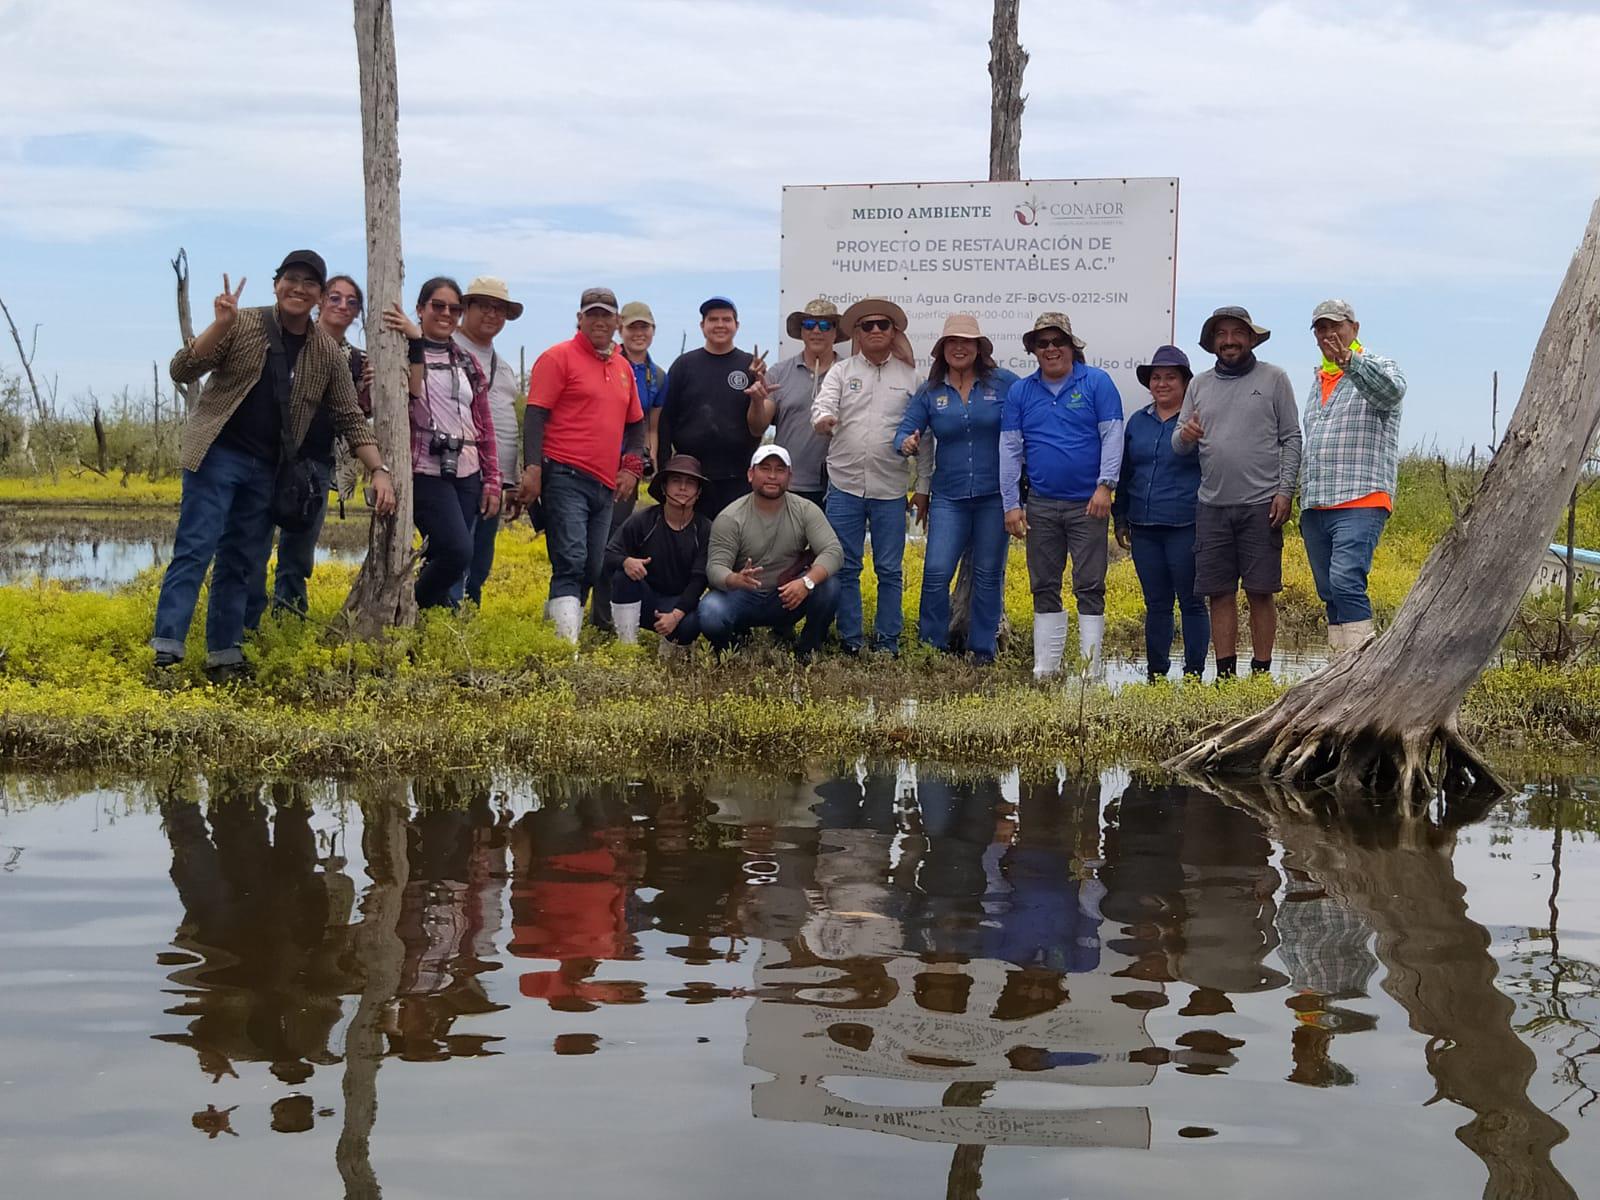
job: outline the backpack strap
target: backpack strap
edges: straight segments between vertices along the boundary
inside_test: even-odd
[[[290,426],[291,395],[293,379],[275,310],[268,309],[265,315],[264,322],[268,346],[266,369],[270,375],[272,389],[280,411],[280,433],[284,462],[291,462],[296,456],[298,448],[292,437]]]

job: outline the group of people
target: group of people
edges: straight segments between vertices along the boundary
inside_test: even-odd
[[[975,317],[952,313],[919,372],[902,307],[887,298],[860,299],[843,312],[822,297],[787,315],[786,330],[802,351],[769,367],[764,352],[738,349],[735,302],[717,295],[700,305],[702,344],[663,370],[650,355],[656,325],[650,308],[597,286],[581,293],[573,336],[537,356],[518,429],[516,371],[496,352],[495,337],[524,311],[499,278],[424,283],[412,316],[395,303],[381,321],[408,338],[413,512],[424,542],[415,600],[424,609],[481,600],[500,523],[527,513],[546,538],[552,574],[545,613],[561,637],[576,644],[584,618],[632,643],[642,627],[659,634],[662,657],[682,654],[701,636],[721,651],[760,626],[775,629],[808,659],[833,629],[845,654],[898,653],[902,632],[902,554],[911,521],[927,527],[917,638],[951,650],[951,586],[959,567],[972,581],[965,649],[981,664],[995,657],[1010,539],[1023,540],[1034,611],[1034,675],[1042,680],[1062,670],[1069,628],[1061,587],[1070,564],[1082,663],[1100,672],[1109,532],[1131,552],[1145,597],[1148,674],[1166,676],[1179,608],[1186,675],[1203,670],[1209,633],[1221,678],[1236,673],[1237,589],[1247,593],[1253,671],[1270,670],[1285,521],[1301,491],[1301,530],[1337,653],[1372,633],[1365,578],[1394,494],[1403,377],[1393,362],[1365,351],[1353,309],[1343,301],[1324,301],[1311,320],[1322,363],[1301,415],[1287,373],[1254,355],[1270,334],[1236,306],[1208,317],[1198,339],[1217,364],[1196,377],[1181,349],[1164,345],[1136,372],[1152,401],[1128,417],[1112,377],[1090,363],[1066,313],[1043,313],[1021,337],[1038,368],[1024,379],[1001,367]],[[206,568],[212,568],[206,663],[214,678],[242,671],[242,638],[267,608],[266,565],[280,523],[273,607],[303,613],[312,555],[340,442],[370,473],[375,511],[393,512],[392,476],[367,425],[371,368],[345,335],[364,305],[360,286],[303,249],[286,256],[274,279],[275,304],[242,310],[226,276],[210,325],[172,359],[174,380],[211,376],[183,434],[183,508],[151,639],[159,667],[179,661]],[[285,519],[283,494],[297,473],[309,475],[318,503]],[[860,580],[869,543],[878,593],[870,631]],[[658,503],[635,509],[641,483]]]

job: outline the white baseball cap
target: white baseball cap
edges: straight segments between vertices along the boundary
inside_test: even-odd
[[[785,448],[774,443],[769,443],[758,446],[749,463],[752,468],[771,457],[778,457],[787,466],[792,467],[792,460],[790,454]]]

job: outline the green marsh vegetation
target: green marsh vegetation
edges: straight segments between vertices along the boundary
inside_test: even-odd
[[[717,664],[702,647],[692,663],[661,665],[652,642],[628,648],[587,632],[577,655],[539,618],[549,577],[544,545],[525,524],[505,531],[483,609],[434,615],[375,644],[344,640],[338,614],[355,568],[336,562],[320,563],[312,582],[310,620],[269,618],[246,650],[256,677],[249,685],[214,688],[200,674],[202,620],[196,619],[188,664],[171,679],[156,681],[146,647],[160,578],[156,570],[107,595],[38,580],[0,589],[0,760],[11,764],[137,766],[166,760],[338,773],[525,765],[574,772],[649,770],[721,762],[781,768],[817,757],[902,756],[955,763],[1157,762],[1209,724],[1255,712],[1277,693],[1267,679],[1226,685],[1136,684],[1108,692],[1071,678],[1041,689],[1029,680],[1030,603],[1019,549],[1008,572],[1006,605],[1014,636],[994,669],[982,671],[911,644],[920,578],[920,544],[906,552],[907,644],[898,661],[823,656],[807,670],[763,638]],[[1600,737],[1600,656],[1589,643],[1561,664],[1538,661],[1541,630],[1560,613],[1548,598],[1536,598],[1467,703],[1463,726],[1480,744],[1525,754],[1576,753]],[[1431,547],[1452,521],[1452,495],[1471,494],[1470,468],[1414,457],[1403,468],[1397,508],[1374,565],[1371,585],[1380,623],[1398,608]],[[1323,622],[1297,532],[1289,529],[1280,646],[1320,654]],[[1142,654],[1142,603],[1130,560],[1119,554],[1108,577],[1108,644],[1126,656]],[[1588,489],[1579,503],[1578,545],[1600,546],[1600,489]],[[330,540],[365,528],[364,512],[329,521]],[[32,482],[0,479],[0,504]],[[875,602],[870,571],[862,581],[869,609]]]

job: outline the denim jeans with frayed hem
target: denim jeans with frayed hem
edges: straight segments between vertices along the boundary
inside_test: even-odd
[[[1385,508],[1363,507],[1343,509],[1305,509],[1300,514],[1300,530],[1318,594],[1324,603],[1329,625],[1340,625],[1372,619],[1372,610],[1367,591],[1368,576],[1375,550],[1389,515]]]
[[[867,537],[870,528],[873,564],[878,586],[872,648],[896,653],[903,624],[902,600],[903,594],[902,562],[906,530],[906,500],[902,497],[874,501],[829,487],[825,513],[841,544],[843,564],[838,574],[839,590],[837,621],[839,637],[848,649],[860,649],[864,639],[864,618],[860,582]]]
[[[1000,494],[951,500],[935,493],[930,499],[924,570],[920,600],[918,628],[919,641],[942,650],[947,646],[950,611],[950,588],[958,565],[969,548],[973,551],[973,580],[968,649],[981,658],[994,658],[1003,598],[1004,578],[1010,539],[1005,528]]]
[[[1148,668],[1152,674],[1166,676],[1171,666],[1170,652],[1174,635],[1174,602],[1181,613],[1185,674],[1199,675],[1204,669],[1210,638],[1210,618],[1206,600],[1194,592],[1195,526],[1132,525],[1131,530],[1131,554],[1146,606],[1145,635]]]
[[[837,576],[831,576],[814,588],[800,605],[793,609],[785,609],[777,591],[709,591],[702,597],[697,609],[701,631],[716,650],[724,650],[739,635],[759,627],[789,631],[803,618],[805,626],[796,644],[797,654],[808,655],[817,649],[835,615],[841,590]]]
[[[260,587],[271,521],[270,509],[276,465],[225,445],[212,444],[197,470],[183,472],[181,508],[172,554],[160,588],[151,647],[157,651],[181,657],[208,566],[213,571],[206,621],[207,666],[241,664],[246,609],[252,584]]]

